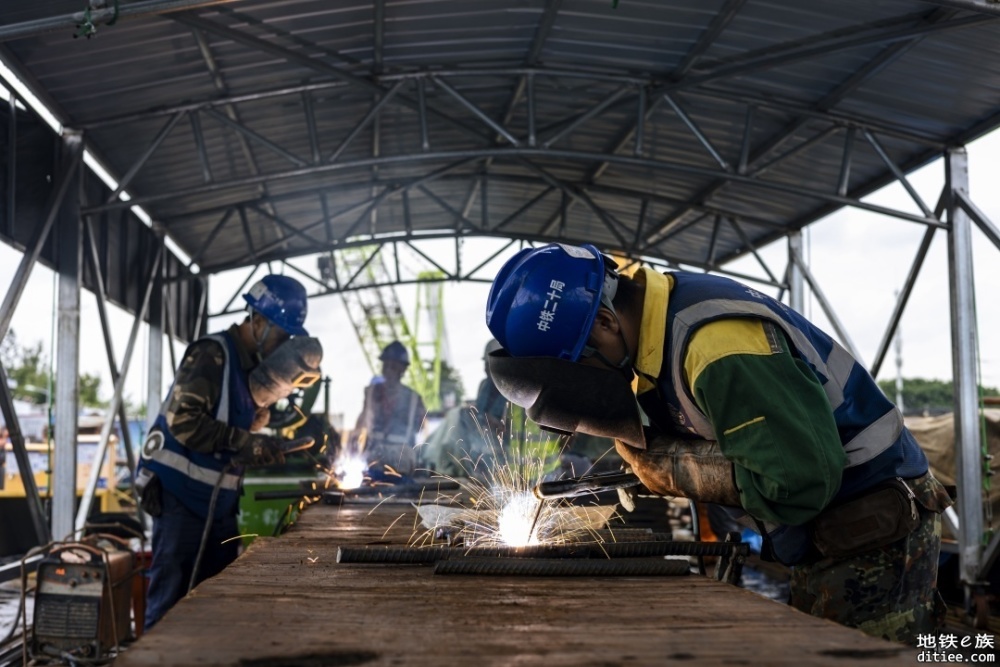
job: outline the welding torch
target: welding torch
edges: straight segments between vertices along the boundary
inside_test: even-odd
[[[637,486],[641,485],[641,480],[632,472],[614,472],[588,475],[572,478],[540,482],[534,488],[534,496],[540,500],[563,498],[570,498]]]

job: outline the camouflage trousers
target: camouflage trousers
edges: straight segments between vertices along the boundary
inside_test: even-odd
[[[941,513],[951,502],[941,484],[929,473],[923,477],[908,481],[920,504],[921,524],[907,536],[888,545],[846,558],[827,558],[808,565],[795,567],[792,572],[790,604],[801,611],[861,630],[869,635],[915,645],[919,634],[931,634],[942,626],[946,609],[936,584],[941,538]]]

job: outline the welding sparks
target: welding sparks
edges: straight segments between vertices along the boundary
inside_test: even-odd
[[[539,509],[540,500],[536,499],[532,493],[520,493],[511,498],[500,511],[497,521],[497,531],[500,541],[510,546],[518,547],[538,544],[537,532],[535,530],[535,517]]]
[[[349,455],[337,460],[334,467],[336,476],[338,481],[338,487],[342,489],[354,489],[362,486],[365,474],[369,466],[366,461],[361,455]]]
[[[594,531],[603,527],[615,508],[572,506],[565,500],[538,500],[532,490],[553,468],[566,441],[562,438],[552,438],[543,433],[528,434],[522,423],[521,429],[512,429],[509,437],[479,429],[489,451],[466,452],[462,458],[453,457],[465,474],[451,478],[463,492],[450,499],[452,506],[438,505],[418,506],[423,524],[429,531],[421,536],[425,543],[432,543],[435,535],[449,533],[451,541],[469,547],[556,545],[594,540]],[[453,507],[456,500],[461,507]]]

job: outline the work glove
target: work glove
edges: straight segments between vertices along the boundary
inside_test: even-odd
[[[290,441],[272,436],[260,434],[249,434],[233,455],[232,460],[236,465],[258,467],[284,464],[286,454],[307,449],[315,443],[311,436]]]
[[[635,510],[639,486],[628,486],[630,487],[618,488],[617,491],[620,505],[625,511],[630,512]],[[627,466],[623,466],[623,472],[629,473],[633,473],[631,467]]]

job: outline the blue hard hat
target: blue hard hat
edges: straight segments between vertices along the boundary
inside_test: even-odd
[[[406,365],[410,363],[409,355],[404,345],[398,341],[393,341],[386,346],[382,351],[379,357],[380,361],[396,361]]]
[[[273,274],[265,276],[251,287],[243,297],[251,309],[263,316],[272,323],[280,327],[291,335],[309,335],[303,325],[307,315],[307,294],[303,285],[293,278],[286,276]]]
[[[600,305],[610,306],[617,287],[617,274],[608,266],[599,250],[593,245],[574,246],[562,244],[550,244],[543,247],[521,250],[503,266],[494,281],[488,299],[486,317],[488,327],[494,336],[512,356],[548,356],[577,361],[581,355]]]

